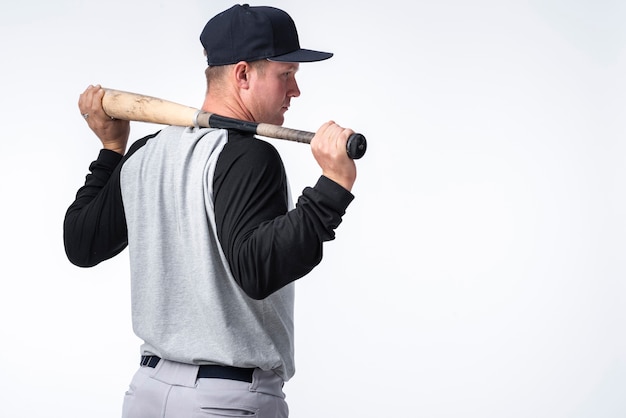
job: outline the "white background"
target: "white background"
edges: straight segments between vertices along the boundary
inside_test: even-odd
[[[318,268],[296,286],[297,375],[285,386],[293,417],[362,417],[607,418],[626,416],[626,80],[626,3],[620,0],[442,1],[276,1],[271,4],[289,12],[298,25],[302,47],[335,52],[331,61],[301,65],[299,80],[302,96],[293,100],[284,126],[313,131],[330,118],[367,136],[369,151],[359,162],[355,198]],[[119,417],[123,394],[137,366],[139,343],[130,326],[127,252],[92,269],[80,269],[66,261],[62,241],[63,216],[100,148],[76,108],[79,94],[90,84],[144,93],[199,108],[204,97],[204,60],[198,36],[207,19],[234,3],[196,0],[23,1],[0,4],[1,89],[0,216],[2,240],[0,294],[0,417]],[[320,174],[306,145],[271,140],[281,152],[296,196]],[[132,141],[157,129],[154,125],[132,123]]]

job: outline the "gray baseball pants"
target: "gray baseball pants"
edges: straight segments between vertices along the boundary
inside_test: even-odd
[[[137,371],[124,398],[122,418],[189,418],[234,417],[287,418],[289,413],[282,388],[283,380],[273,372],[254,369],[252,383],[220,378],[197,378],[199,366],[160,360],[155,368],[143,366]]]

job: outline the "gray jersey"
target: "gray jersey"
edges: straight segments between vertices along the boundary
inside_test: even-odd
[[[141,351],[145,355],[154,355],[174,361],[196,364],[217,364],[273,370],[286,381],[294,374],[293,325],[294,291],[293,282],[260,301],[247,296],[233,278],[218,239],[213,208],[213,175],[218,157],[228,139],[227,131],[219,130],[168,127],[135,152],[122,166],[120,178],[123,203],[127,221],[132,283],[132,311],[134,332],[144,341]]]

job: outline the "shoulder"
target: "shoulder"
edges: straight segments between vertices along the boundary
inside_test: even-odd
[[[234,164],[244,164],[250,167],[257,167],[278,165],[282,167],[282,161],[280,155],[274,146],[268,142],[258,138],[252,135],[235,131],[229,131],[228,141],[225,146],[220,156],[221,163],[227,162]]]
[[[228,184],[230,189],[237,188],[254,189],[258,192],[266,189],[270,184],[281,189],[286,182],[286,173],[281,157],[273,145],[250,134],[244,134],[229,130],[229,138],[218,158],[214,173],[214,183],[218,189],[221,185]]]
[[[124,161],[131,157],[132,155],[147,144],[149,140],[156,137],[157,136],[161,133],[161,130],[158,131],[154,133],[137,140],[133,143],[131,145],[124,157]]]
[[[279,155],[275,147],[271,144],[251,134],[230,130],[229,129],[227,147],[243,152],[256,152],[279,157]]]

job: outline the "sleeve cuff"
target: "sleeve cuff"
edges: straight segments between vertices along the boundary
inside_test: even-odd
[[[101,149],[98,157],[97,161],[101,164],[108,167],[116,167],[122,159],[124,157],[117,152],[106,149]]]
[[[318,181],[314,188],[321,194],[329,198],[333,203],[333,205],[338,212],[344,213],[347,208],[354,198],[353,194],[335,182],[324,176],[320,176]]]

